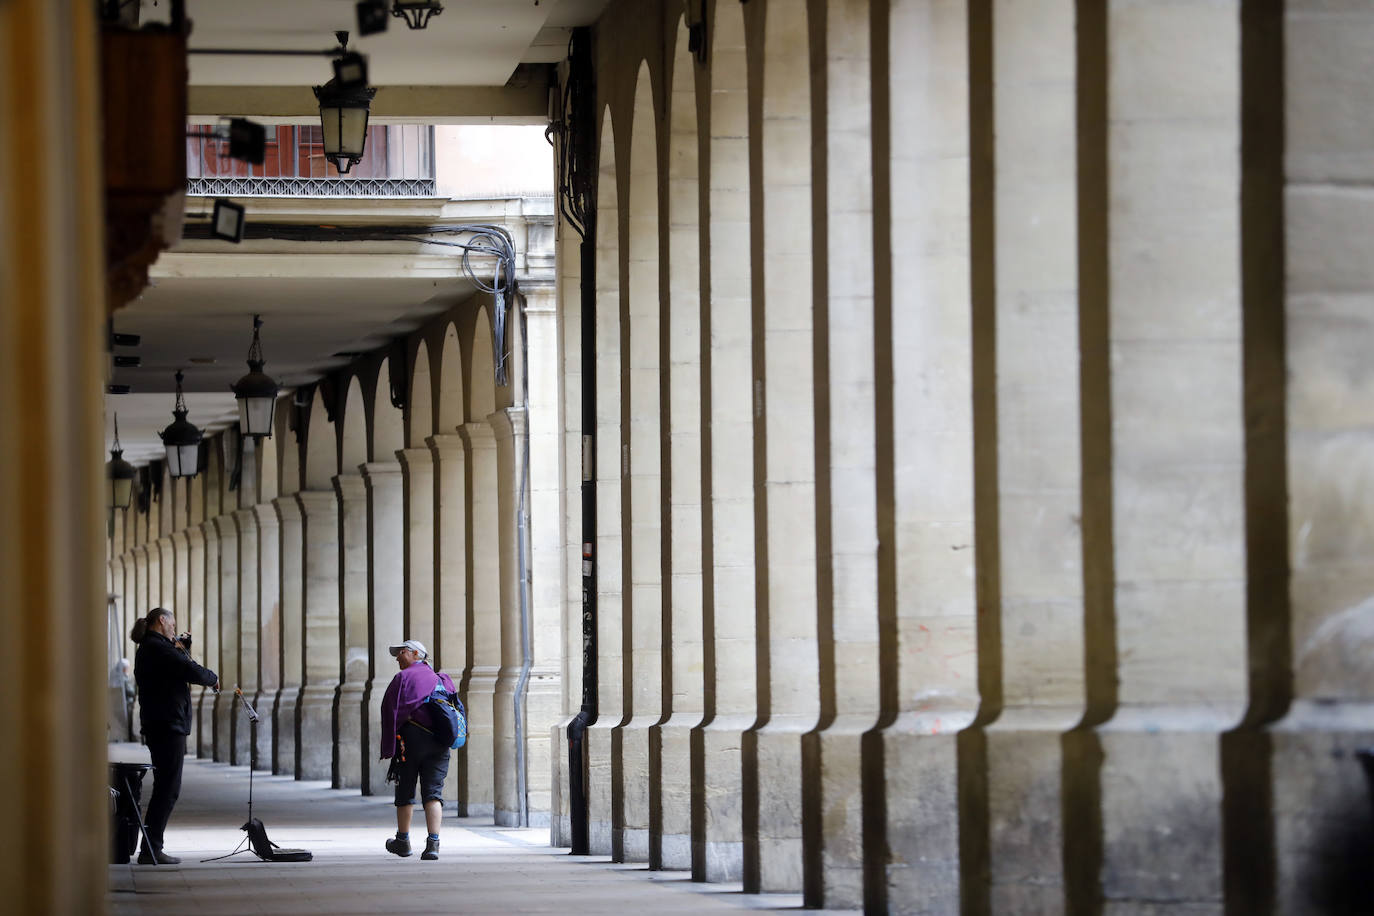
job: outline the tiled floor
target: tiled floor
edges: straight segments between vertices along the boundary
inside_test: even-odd
[[[388,800],[329,789],[327,784],[254,774],[254,814],[265,823],[270,839],[284,847],[303,847],[315,853],[313,862],[272,864],[245,853],[215,863],[200,860],[230,852],[246,836],[239,828],[247,818],[248,768],[187,759],[182,793],[166,835],[166,850],[184,860],[177,866],[108,866],[112,914],[169,914],[203,916],[222,914],[377,914],[410,913],[515,914],[555,913],[680,914],[801,908],[799,895],[743,895],[738,886],[694,884],[685,872],[650,872],[643,866],[613,865],[605,857],[570,857],[565,850],[549,848],[547,829],[506,829],[467,819],[445,817],[439,861],[420,861],[425,829],[419,808],[411,832],[418,854],[404,860],[386,853],[382,843],[395,832],[394,812]],[[111,754],[134,760],[142,748],[116,745]],[[146,804],[152,780],[142,792]]]

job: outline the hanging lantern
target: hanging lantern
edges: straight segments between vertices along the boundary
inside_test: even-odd
[[[174,409],[174,420],[160,434],[165,447],[168,470],[171,477],[194,477],[198,470],[199,448],[202,437],[202,431],[186,420],[187,410],[182,389],[183,373],[178,371],[176,375],[176,399]]]
[[[425,29],[430,19],[443,11],[442,5],[436,0],[394,0],[392,15],[399,18],[403,18],[411,30]]]
[[[134,466],[122,458],[122,451],[118,431],[117,413],[114,419],[114,440],[111,452],[111,459],[106,466],[106,474],[109,486],[108,493],[108,507],[112,509],[127,509],[131,503],[134,483],[137,476],[137,471]]]
[[[259,333],[262,322],[260,315],[255,315],[253,321],[253,335],[247,360],[250,371],[233,385],[232,389],[238,402],[241,435],[260,438],[272,436],[274,410],[279,387],[274,380],[263,372],[264,362]]]
[[[324,154],[340,174],[345,174],[364,156],[370,105],[377,89],[366,86],[366,63],[360,54],[346,52],[347,32],[337,32],[341,45],[339,59],[334,63],[335,77],[323,86],[312,87],[319,104]]]

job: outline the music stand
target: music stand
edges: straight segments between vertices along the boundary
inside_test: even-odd
[[[256,767],[256,741],[250,736],[250,751],[248,807],[248,820],[240,829],[245,830],[245,837],[231,852],[221,856],[201,860],[201,862],[220,861],[244,852],[252,852],[263,861],[309,861],[314,857],[308,851],[295,849],[281,849],[268,839],[262,823],[253,816],[253,772]],[[251,725],[260,722],[260,717],[249,703],[237,684],[233,692],[242,705]]]

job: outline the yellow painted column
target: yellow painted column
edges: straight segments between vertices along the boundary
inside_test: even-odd
[[[10,790],[10,815],[24,828],[8,830],[0,840],[0,881],[8,909],[32,913],[104,913],[108,850],[107,817],[103,676],[51,678],[49,656],[32,650],[62,633],[64,663],[77,672],[102,672],[106,648],[102,561],[105,530],[101,398],[105,372],[102,345],[106,329],[99,138],[98,49],[93,4],[13,0],[0,5],[0,341],[0,456],[7,470],[0,482],[0,611],[8,636],[0,647],[0,686],[8,700],[0,708],[0,733],[9,737],[10,752],[0,759],[0,778]],[[32,849],[61,850],[61,854],[31,855]]]

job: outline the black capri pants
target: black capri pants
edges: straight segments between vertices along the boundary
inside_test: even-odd
[[[397,807],[413,805],[417,779],[420,785],[422,801],[442,800],[444,783],[449,766],[450,749],[437,741],[431,732],[412,721],[408,721],[401,726],[400,737],[404,744],[404,757],[397,770],[398,779],[395,790],[395,803]],[[402,755],[399,746],[396,754]]]

